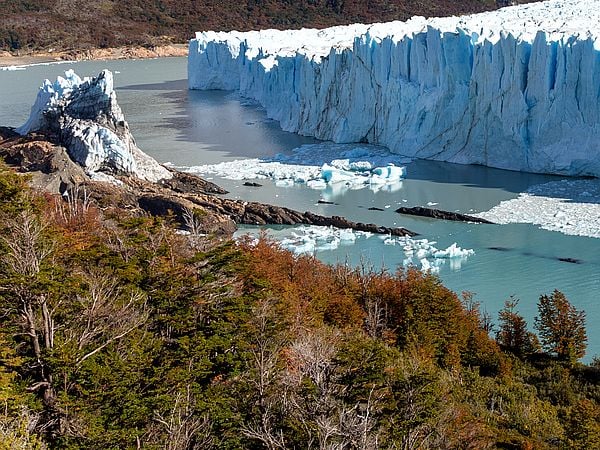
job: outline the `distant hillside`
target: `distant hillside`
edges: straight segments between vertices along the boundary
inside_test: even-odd
[[[370,22],[408,19],[414,15],[441,16],[478,12],[497,8],[495,0],[288,0],[121,0],[0,0],[0,9],[3,17],[0,23],[0,50],[20,51],[57,49],[62,50],[112,47],[130,45],[150,46],[172,42],[185,42],[198,30],[229,30],[236,29],[322,27],[359,22]]]

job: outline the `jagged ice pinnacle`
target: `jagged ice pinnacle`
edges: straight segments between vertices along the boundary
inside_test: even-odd
[[[104,70],[95,78],[81,78],[72,70],[67,70],[64,77],[58,77],[55,82],[45,81],[39,91],[27,122],[15,131],[23,135],[37,131],[53,134],[59,138],[60,143],[66,147],[70,157],[84,168],[88,174],[93,175],[99,172],[120,175],[132,175],[141,179],[154,182],[172,177],[171,173],[164,167],[137,147],[117,101],[113,85],[113,77],[110,71]]]
[[[470,16],[428,19],[415,17],[406,22],[394,22],[369,25],[356,24],[319,30],[229,32],[201,32],[191,41],[188,62],[189,87],[193,89],[237,89],[244,96],[257,100],[265,107],[269,116],[280,121],[282,129],[337,142],[366,142],[385,145],[393,152],[407,156],[533,172],[600,176],[600,0],[557,0],[512,7]]]

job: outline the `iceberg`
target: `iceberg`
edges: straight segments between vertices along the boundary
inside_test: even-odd
[[[413,157],[531,172],[600,176],[600,0],[551,0],[466,16],[427,19],[417,16],[408,21],[288,31],[267,30],[246,32],[198,32],[189,45],[188,74],[190,89],[239,89],[240,95],[262,103],[270,117],[279,121],[282,129],[339,143],[362,142],[384,145],[395,153]]]
[[[266,229],[269,236],[277,241],[281,247],[297,255],[310,255],[317,252],[338,250],[340,247],[353,245],[359,240],[372,238],[372,233],[347,229],[342,229],[331,226],[302,225],[281,230]],[[387,246],[398,246],[403,253],[405,258],[403,262],[404,267],[417,267],[424,272],[438,273],[447,260],[452,271],[459,271],[465,261],[476,253],[471,249],[464,249],[454,243],[445,249],[439,249],[435,246],[436,242],[425,239],[417,239],[407,236],[401,236],[379,235],[380,241]],[[236,239],[250,235],[258,235],[259,229],[251,231],[247,229],[237,233]]]
[[[110,71],[104,70],[95,78],[81,78],[72,70],[67,70],[64,77],[59,76],[54,83],[46,79],[39,91],[28,120],[16,130],[22,136],[32,132],[40,132],[57,136],[61,144],[65,146],[70,157],[85,169],[88,174],[94,178],[94,174],[104,172],[110,175],[132,175],[140,179],[155,182],[173,177],[171,172],[137,147],[117,101],[113,85],[113,77]]]

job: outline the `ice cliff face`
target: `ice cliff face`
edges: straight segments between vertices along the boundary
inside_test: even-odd
[[[470,163],[521,171],[600,176],[600,0],[556,0],[501,9],[494,12],[461,17],[426,19],[418,16],[406,22],[338,27],[321,30],[229,32],[199,32],[191,42],[188,63],[189,86],[193,89],[239,89],[242,95],[260,101],[271,117],[279,120],[283,129],[337,142],[365,142],[381,144],[402,155],[461,163]]]
[[[121,110],[116,101],[116,95],[113,89],[113,77],[110,71],[102,71],[97,77],[80,79],[72,69],[65,73],[65,77],[60,77],[53,83],[47,79],[40,89],[28,121],[16,131],[23,135],[36,131],[47,133],[57,136],[61,144],[65,146],[71,158],[85,168],[90,175],[100,172],[122,175],[132,175],[144,180],[150,181],[171,178],[170,172],[137,147]]]

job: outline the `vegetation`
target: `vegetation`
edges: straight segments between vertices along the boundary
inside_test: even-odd
[[[542,295],[538,304],[539,316],[535,320],[535,325],[539,332],[545,351],[556,354],[560,359],[573,363],[578,359],[584,356],[586,347],[585,312],[579,311],[570,304],[562,292],[555,290],[550,296]]]
[[[468,294],[460,298],[443,286],[435,276],[412,270],[390,273],[366,267],[326,266],[311,257],[296,257],[266,240],[238,243],[194,239],[175,233],[169,218],[138,217],[102,212],[90,205],[37,195],[26,188],[22,178],[2,166],[0,170],[0,423],[0,448],[63,449],[165,448],[170,449],[274,449],[581,448],[598,448],[600,441],[600,364],[580,365],[582,335],[574,333],[566,360],[558,347],[546,347],[552,354],[539,353],[512,300],[501,314],[498,342],[489,337],[490,327]],[[561,311],[570,311],[578,326],[580,316],[557,291],[541,298],[539,326],[544,346],[556,341],[545,336]]]
[[[262,28],[286,28],[319,27],[361,22],[405,20],[415,15],[430,16],[444,16],[478,12],[496,8],[496,0],[430,0],[425,2],[373,0],[210,0],[199,2],[188,0],[129,0],[117,2],[113,0],[9,0],[0,0],[2,19],[0,26],[0,50],[18,51],[39,50],[77,50],[128,45],[142,45],[149,46],[174,42],[185,42],[194,36],[194,32],[205,30],[244,30]]]

